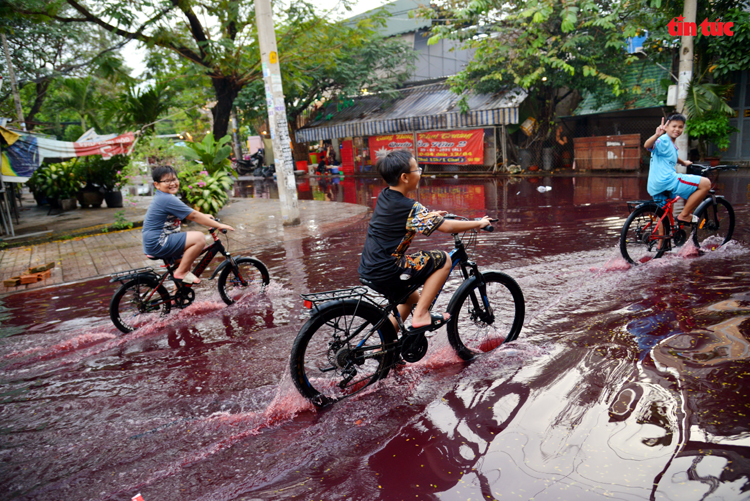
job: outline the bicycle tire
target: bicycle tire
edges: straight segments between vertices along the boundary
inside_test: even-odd
[[[384,316],[383,310],[355,299],[334,301],[323,304],[302,327],[293,344],[290,361],[290,371],[294,384],[300,393],[318,407],[323,407],[355,394],[387,375],[395,359],[396,332],[390,321],[386,318],[377,330],[372,329]],[[354,335],[349,341],[344,340],[347,335]],[[369,355],[366,359],[358,356]]]
[[[248,257],[241,257],[234,260],[240,271],[241,276],[248,285],[242,285],[240,278],[236,276],[235,271],[231,263],[226,265],[222,270],[218,279],[218,290],[223,301],[228,305],[232,304],[242,297],[248,294],[254,295],[261,292],[270,282],[270,276],[266,267],[260,260]]]
[[[692,236],[693,242],[697,248],[708,249],[714,250],[726,244],[732,237],[735,225],[735,214],[733,208],[729,202],[722,198],[715,198],[716,205],[710,197],[698,207],[695,212],[698,221]]]
[[[663,209],[652,203],[648,203],[636,208],[628,217],[623,227],[620,238],[620,249],[622,257],[629,263],[636,265],[644,263],[652,259],[660,258],[668,248],[669,244],[667,239],[663,239],[660,247],[658,240],[650,240],[656,224],[663,213]],[[665,235],[671,234],[670,220],[666,217],[662,221],[662,227]]]
[[[493,350],[502,344],[515,340],[520,333],[525,316],[525,303],[522,291],[513,278],[499,271],[488,271],[481,274],[486,285],[486,295],[490,308],[489,312],[485,309],[480,290],[480,281],[478,277],[472,277],[461,285],[452,296],[448,306],[448,311],[451,315],[447,325],[447,333],[449,342],[458,355],[464,360],[470,360],[483,353]]]
[[[162,317],[170,312],[170,295],[164,286],[159,284],[158,280],[151,278],[137,278],[122,285],[115,293],[110,302],[109,309],[110,317],[116,328],[124,333],[130,333],[152,318],[152,314],[157,313]],[[142,298],[151,297],[149,304],[143,304]],[[150,294],[156,288],[154,295]]]

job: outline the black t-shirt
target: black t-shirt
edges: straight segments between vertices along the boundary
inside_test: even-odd
[[[417,231],[428,236],[440,226],[445,218],[430,211],[418,202],[406,197],[397,191],[386,188],[379,195],[370,221],[358,272],[361,277],[376,282],[386,282],[396,277],[401,273],[396,263],[406,252]]]

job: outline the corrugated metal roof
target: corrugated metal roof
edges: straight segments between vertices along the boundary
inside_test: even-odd
[[[361,19],[367,18],[382,10],[389,12],[392,17],[386,18],[386,26],[378,29],[379,34],[386,38],[405,33],[414,32],[422,28],[427,28],[431,27],[431,20],[422,18],[409,18],[409,12],[418,8],[426,3],[415,0],[397,0],[395,1],[350,18],[347,21],[348,24],[354,24]]]
[[[469,113],[462,114],[457,105],[460,96],[453,93],[447,84],[441,83],[403,89],[398,92],[401,96],[391,102],[378,95],[371,95],[354,98],[352,106],[339,110],[336,101],[319,113],[318,118],[296,132],[297,141],[305,142],[344,137],[367,136],[426,130],[491,126],[518,123],[518,107],[528,94],[520,88],[510,91],[492,94],[468,94]]]
[[[596,99],[591,94],[587,94],[572,114],[577,116],[632,109],[648,108],[662,106],[666,103],[666,93],[661,86],[660,81],[669,77],[669,72],[648,61],[642,61],[629,66],[623,75],[618,76],[622,81],[622,88],[632,89],[636,86],[640,86],[642,93],[637,99],[627,102],[623,101],[621,97],[612,96],[607,102],[599,106],[596,105]]]

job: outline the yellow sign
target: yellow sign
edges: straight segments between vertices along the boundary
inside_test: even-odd
[[[269,55],[269,60],[271,64],[276,64],[278,61],[277,53],[275,51],[271,51]]]

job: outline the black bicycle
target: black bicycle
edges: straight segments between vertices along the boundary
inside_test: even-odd
[[[427,352],[428,342],[424,332],[409,333],[396,307],[421,286],[414,286],[398,297],[384,297],[373,294],[372,284],[362,279],[363,286],[301,295],[307,308],[312,309],[311,316],[298,333],[291,351],[290,369],[293,381],[299,392],[318,407],[326,406],[356,393],[386,376],[391,368],[398,363],[419,361]],[[464,233],[465,244],[459,234],[453,234],[455,248],[451,251],[452,269],[459,267],[464,281],[453,294],[447,309],[451,316],[447,323],[447,335],[451,346],[462,359],[469,360],[517,338],[521,330],[525,314],[524,297],[518,284],[508,275],[499,271],[480,271],[467,252],[476,245],[477,230]],[[399,337],[390,319],[394,315],[400,331],[406,334]],[[446,218],[467,220],[449,214]]]
[[[175,259],[163,259],[166,270],[161,276],[149,267],[130,270],[111,275],[110,283],[118,282],[122,284],[112,297],[109,307],[110,317],[116,327],[123,332],[130,332],[151,319],[169,314],[172,306],[183,309],[193,303],[196,296],[191,284],[174,280],[173,274],[180,262]],[[228,305],[232,304],[241,297],[261,292],[271,280],[266,266],[258,259],[251,257],[240,257],[234,258],[224,246],[214,228],[209,228],[214,242],[202,251],[202,258],[194,268],[193,273],[198,278],[216,255],[221,254],[225,259],[213,272],[210,279],[214,279],[218,274],[218,290],[223,301]],[[177,288],[171,296],[164,284],[167,279],[173,280]],[[226,230],[220,230],[222,234],[226,234]],[[160,259],[148,256],[154,260]]]

